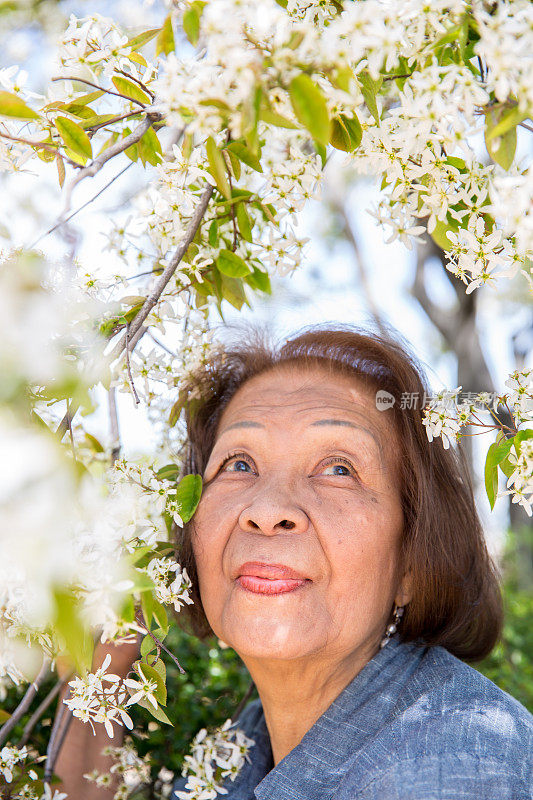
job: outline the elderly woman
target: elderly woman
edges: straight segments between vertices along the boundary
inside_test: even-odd
[[[196,589],[195,622],[199,634],[212,632],[237,651],[251,674],[261,700],[250,702],[236,723],[255,743],[239,776],[224,783],[226,800],[389,800],[524,800],[532,797],[533,718],[520,704],[464,662],[487,656],[499,637],[502,615],[498,582],[485,544],[468,477],[454,449],[445,450],[440,439],[430,444],[423,426],[421,405],[429,387],[419,366],[400,342],[350,329],[320,329],[300,334],[276,350],[251,342],[217,356],[191,381],[188,411],[188,471],[203,474],[204,490],[197,512],[182,534],[181,556]],[[419,399],[402,409],[401,394]],[[174,788],[183,792],[184,778]]]
[[[441,440],[429,443],[422,421],[422,404],[429,389],[422,371],[405,346],[393,339],[350,329],[314,329],[290,340],[277,350],[250,340],[215,357],[189,381],[187,411],[188,447],[186,470],[204,476],[204,490],[198,509],[179,539],[180,559],[191,576],[196,597],[190,608],[198,635],[214,634],[236,650],[250,672],[260,698],[247,706],[236,723],[254,743],[249,759],[235,780],[225,782],[226,800],[524,800],[532,797],[533,719],[526,709],[466,663],[488,655],[498,638],[503,615],[497,578],[486,548],[467,473],[455,449],[444,450]],[[74,797],[94,797],[79,776],[94,766],[103,742],[75,720],[57,769]],[[120,646],[113,670],[127,672],[135,652]],[[184,777],[175,784],[174,799],[186,789]],[[402,395],[415,400],[401,406]]]

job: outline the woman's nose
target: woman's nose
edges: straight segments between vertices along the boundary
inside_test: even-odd
[[[252,532],[261,532],[268,535],[272,535],[286,531],[290,531],[294,533],[302,533],[307,530],[309,521],[305,512],[286,497],[274,491],[270,491],[255,498],[253,502],[243,509],[239,516],[239,525],[242,530]]]

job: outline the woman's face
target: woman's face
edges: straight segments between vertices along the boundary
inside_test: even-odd
[[[392,420],[376,409],[373,395],[362,391],[356,380],[319,369],[283,368],[270,371],[248,381],[236,394],[222,415],[204,478],[206,485],[194,521],[192,534],[202,602],[213,632],[247,659],[290,659],[314,657],[338,660],[374,655],[395,601],[401,606],[409,600],[407,579],[401,580],[397,568],[403,520],[396,469],[399,447]]]

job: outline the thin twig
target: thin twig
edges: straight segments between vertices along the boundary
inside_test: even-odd
[[[35,679],[28,688],[23,698],[11,716],[0,729],[0,746],[4,743],[10,733],[29,708],[40,687],[48,674],[50,663],[50,658],[44,657],[40,671]]]
[[[171,356],[176,357],[176,353],[171,350],[159,340],[155,337],[151,331],[147,331],[149,336],[154,342],[156,344],[160,347]]]
[[[134,336],[141,327],[152,309],[157,303],[195,236],[202,219],[205,213],[214,188],[210,183],[202,194],[200,201],[187,227],[183,241],[176,249],[170,261],[152,290],[138,313],[130,324],[129,334],[131,350],[135,346],[133,342]],[[117,344],[111,355],[112,360],[119,358],[126,346],[126,337],[124,336]]]
[[[130,323],[126,326],[125,337],[125,344],[126,360],[128,380],[136,405],[139,405],[140,401],[134,385],[133,379],[131,371],[130,356],[129,339],[129,335]]]
[[[32,731],[40,718],[54,700],[71,676],[69,675],[62,679],[58,680],[31,716],[24,729],[23,734],[18,745],[20,747],[27,743],[30,737]]]
[[[68,163],[70,165],[74,167],[79,167],[78,163],[60,153],[59,150],[45,143],[29,140],[8,134],[0,130],[0,136],[9,140],[25,144],[29,146],[39,148],[52,153]]]
[[[124,94],[110,90],[90,81],[73,76],[60,76],[58,77],[52,77],[51,81],[73,80],[90,86],[98,90],[121,98],[135,103],[140,106],[143,110],[146,108],[146,104],[134,98]]]
[[[531,126],[524,122],[518,123],[520,126],[531,132],[533,132],[533,126]]]
[[[114,465],[120,455],[121,447],[120,433],[116,401],[116,390],[115,386],[111,386],[108,393],[108,402],[110,426],[111,446],[111,464]]]
[[[29,249],[33,249],[41,240],[63,225],[68,223],[69,221],[93,202],[133,165],[133,162],[130,162],[116,175],[97,193],[66,218],[62,219],[44,233],[31,245]]]
[[[99,129],[123,120],[133,116],[139,116],[143,113],[138,110],[127,112],[125,114],[119,115],[108,120],[104,122],[96,123],[93,125],[85,126],[85,131],[90,131],[94,134]]]
[[[47,750],[47,758],[44,773],[44,784],[50,783],[54,767],[72,717],[72,712],[67,707],[64,702],[70,692],[67,695],[59,705],[54,721],[51,732]],[[68,714],[63,731],[59,732],[64,718],[68,711]]]
[[[147,628],[143,619],[140,613],[136,613],[136,619],[140,626],[142,626],[146,634],[150,636],[158,648],[162,649],[171,658],[178,668],[182,674],[186,674],[186,671],[183,669],[178,660],[174,655],[164,644],[160,639]]]

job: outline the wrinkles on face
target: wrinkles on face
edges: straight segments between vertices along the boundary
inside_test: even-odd
[[[243,656],[303,657],[307,653],[337,652],[342,658],[380,633],[395,595],[398,547],[403,521],[399,489],[396,478],[398,443],[391,421],[376,409],[372,395],[358,390],[356,381],[316,369],[291,371],[276,370],[249,380],[236,394],[223,413],[205,473],[204,492],[194,519],[193,542],[204,608],[214,631]],[[284,565],[306,576],[303,590],[268,598],[244,591],[235,580],[239,565],[249,562]]]

